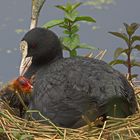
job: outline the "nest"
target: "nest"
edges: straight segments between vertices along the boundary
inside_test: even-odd
[[[102,127],[96,127],[96,122],[92,122],[92,123],[86,126],[76,129],[61,128],[56,126],[51,122],[47,119],[46,120],[51,124],[49,125],[45,125],[40,123],[36,121],[29,121],[20,118],[15,115],[14,110],[9,107],[4,101],[0,101],[0,140],[62,140],[60,139],[67,140],[121,140],[139,140],[140,138],[140,88],[135,88],[135,91],[138,104],[138,112],[135,114],[126,118],[118,118],[108,117],[107,121],[104,122]],[[98,124],[100,120],[101,119],[98,120]]]

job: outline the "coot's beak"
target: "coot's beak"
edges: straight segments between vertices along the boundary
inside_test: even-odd
[[[20,66],[20,71],[19,69],[20,76],[23,76],[28,69],[32,62],[32,57],[27,57],[28,51],[28,45],[26,41],[21,41],[20,45],[20,49],[22,54],[22,58]]]

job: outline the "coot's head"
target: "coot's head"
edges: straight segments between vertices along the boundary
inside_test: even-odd
[[[43,65],[48,63],[54,60],[62,57],[62,50],[60,42],[56,34],[53,32],[47,29],[41,28],[35,28],[26,33],[21,42],[20,46],[22,53],[22,59],[20,69],[20,75],[23,75],[31,64],[34,65]]]

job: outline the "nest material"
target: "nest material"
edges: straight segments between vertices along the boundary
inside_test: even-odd
[[[89,125],[82,127],[78,129],[72,129],[56,127],[55,125],[50,122],[51,125],[45,125],[40,123],[36,121],[28,121],[20,118],[16,116],[14,112],[5,102],[1,101],[0,102],[0,140],[62,140],[60,139],[67,140],[127,140],[140,140],[140,88],[135,88],[135,91],[138,104],[138,112],[135,114],[127,118],[116,118],[108,117],[108,120],[104,122],[103,127],[96,127],[96,122],[94,122]],[[48,121],[50,120],[45,120]]]

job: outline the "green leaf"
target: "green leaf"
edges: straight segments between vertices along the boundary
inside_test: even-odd
[[[71,29],[71,34],[74,34],[79,31],[79,27],[76,23],[76,25],[73,25]]]
[[[127,23],[123,23],[125,27],[126,31],[128,30],[129,26]]]
[[[138,36],[136,35],[132,37],[132,43],[136,41],[140,41],[140,36]]]
[[[71,51],[72,50],[76,48],[77,48],[78,44],[79,46],[80,40],[79,35],[77,34],[75,34],[70,37],[64,37],[62,42],[64,46],[68,47]]]
[[[69,48],[70,44],[71,41],[69,37],[63,37],[62,40],[62,44],[68,48]]]
[[[121,54],[126,53],[124,54],[128,54],[129,50],[129,49],[117,48],[114,53],[114,60],[118,58]],[[131,51],[132,50],[130,50],[130,51]]]
[[[68,35],[75,34],[79,31],[79,26],[76,24],[72,26],[70,31],[69,32],[68,28],[62,32],[65,34],[70,34]]]
[[[132,48],[139,50],[137,51],[140,51],[140,45],[137,45]]]
[[[126,31],[128,35],[132,35],[132,30],[130,26],[131,25],[126,24],[128,23],[123,23],[125,27]]]
[[[66,8],[67,12],[70,12],[68,13],[72,12],[72,4],[68,1],[66,4]]]
[[[122,39],[127,43],[128,43],[128,38],[126,34],[125,33],[113,32],[108,32],[111,34]]]
[[[74,49],[70,51],[70,57],[73,57],[77,56],[77,52],[76,49]]]
[[[121,48],[117,48],[114,53],[114,60],[118,58],[120,55],[121,53],[122,55],[122,51],[125,49]]]
[[[69,34],[67,35],[71,34],[68,30],[64,30],[63,33],[65,34]]]
[[[71,12],[73,13],[66,13],[65,15],[65,19],[67,19],[73,22],[74,22],[78,14],[78,12],[76,11]]]
[[[63,5],[56,5],[55,7],[59,9],[65,11],[63,12],[67,12],[67,10],[65,6]]]
[[[130,36],[135,33],[135,32],[139,27],[140,25],[136,23],[131,23],[133,24],[129,25],[126,23],[124,23],[124,25],[126,29],[126,31],[128,34]]]
[[[134,32],[140,27],[140,24],[136,23],[132,23],[131,26]]]
[[[76,16],[75,22],[78,21],[82,21],[91,22],[95,22],[97,21],[93,18],[89,16],[78,16],[77,18]]]
[[[55,19],[57,20],[52,20],[43,25],[44,28],[51,28],[58,25],[62,24],[64,21],[61,19]]]
[[[92,46],[88,44],[82,43],[81,42],[77,48],[85,49],[96,50],[97,50],[97,48]]]
[[[123,65],[127,67],[127,62],[125,60],[117,59],[118,60],[114,60],[109,63],[111,65],[123,64]]]
[[[79,2],[72,5],[72,11],[76,9],[77,8],[82,5],[82,2]]]
[[[68,29],[68,25],[64,23],[62,24],[60,24],[59,27],[61,28]]]

